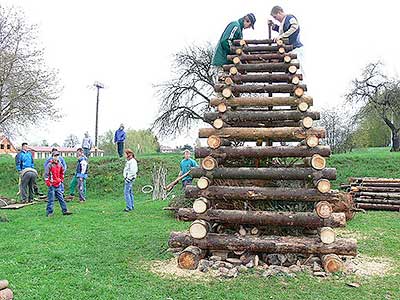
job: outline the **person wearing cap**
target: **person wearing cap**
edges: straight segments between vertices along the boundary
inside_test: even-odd
[[[230,52],[230,48],[232,45],[233,40],[243,39],[243,32],[242,34],[243,29],[253,28],[254,30],[254,25],[256,21],[255,15],[252,13],[250,13],[236,21],[230,22],[225,29],[220,38],[216,48],[214,56],[212,60],[212,65],[217,67],[221,67],[225,64],[229,64],[230,63],[227,58],[227,56]]]
[[[134,210],[134,195],[133,191],[132,186],[135,181],[137,175],[138,167],[137,162],[135,158],[134,152],[130,149],[126,149],[125,151],[126,159],[126,163],[123,171],[124,181],[124,195],[126,203],[126,207],[123,211],[128,212]]]
[[[197,167],[199,166],[197,162],[190,157],[191,156],[191,152],[187,149],[183,151],[184,157],[180,163],[180,171],[179,176],[181,176],[186,173],[190,171],[191,168]],[[192,178],[189,174],[182,178],[182,186],[183,188],[187,186],[192,184]]]
[[[61,164],[64,170],[64,174],[66,173],[67,169],[67,165],[63,157],[59,154],[58,159],[58,160]],[[44,168],[46,171],[46,166],[51,162],[52,158],[52,153],[54,152],[58,152],[58,149],[56,148],[52,148],[50,156],[47,159],[44,164]],[[63,194],[64,194],[64,186],[63,181],[60,186],[60,189]]]
[[[114,143],[118,144],[117,145],[117,151],[120,158],[123,157],[124,149],[124,142],[126,138],[126,134],[124,130],[124,126],[125,125],[121,124],[118,130],[117,129],[114,135]]]
[[[46,166],[45,175],[45,182],[48,187],[48,201],[46,209],[46,217],[52,217],[54,213],[54,198],[56,198],[59,202],[63,215],[71,215],[72,213],[68,211],[66,202],[64,200],[63,194],[60,187],[64,180],[64,169],[59,160],[59,152],[55,150],[52,154],[52,158]]]
[[[93,146],[93,142],[90,137],[88,132],[85,132],[84,137],[82,141],[82,145],[81,146],[84,152],[84,154],[88,159],[90,156],[90,152]]]

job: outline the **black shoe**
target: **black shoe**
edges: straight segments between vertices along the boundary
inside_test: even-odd
[[[65,211],[64,213],[63,211],[63,215],[72,215],[73,213],[69,211]]]
[[[126,208],[125,207],[124,212],[130,212],[132,210],[130,210]]]

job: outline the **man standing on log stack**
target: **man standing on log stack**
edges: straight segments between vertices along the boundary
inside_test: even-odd
[[[291,52],[296,54],[300,63],[300,70],[304,78],[304,70],[302,67],[304,60],[303,45],[300,40],[300,27],[297,18],[293,15],[285,13],[281,6],[274,6],[271,11],[271,16],[281,24],[278,25],[273,23],[273,21],[269,19],[268,23],[272,26],[272,30],[278,32],[278,36],[274,40],[283,39],[288,39],[290,45],[293,45],[294,50]]]
[[[187,149],[185,150],[184,151],[184,158],[180,163],[180,170],[179,176],[185,174],[190,171],[191,168],[198,167],[198,163],[189,156],[191,156],[191,152]],[[184,189],[187,185],[191,185],[192,183],[192,178],[189,174],[183,178],[182,179],[182,185]]]
[[[230,49],[233,40],[242,39],[243,35],[242,31],[251,27],[254,29],[254,25],[256,21],[255,15],[252,13],[250,13],[236,21],[229,23],[222,34],[216,48],[212,63],[213,66],[220,67],[225,64],[231,63],[227,59],[227,55],[230,54]],[[217,69],[220,71],[220,68]]]
[[[116,130],[114,137],[114,144],[115,142],[117,144],[117,148],[118,154],[120,158],[123,157],[124,149],[124,142],[126,138],[126,134],[124,130],[124,126],[125,125],[121,124],[118,130]]]

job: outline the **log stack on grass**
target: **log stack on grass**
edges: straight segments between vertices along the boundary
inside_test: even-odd
[[[400,178],[376,178],[362,177],[360,178],[349,178],[349,183],[348,187],[354,199],[355,204],[357,208],[368,210],[377,210],[400,211]]]
[[[355,256],[357,252],[356,240],[336,238],[334,228],[346,226],[346,213],[335,210],[343,195],[337,191],[332,190],[330,180],[336,179],[336,169],[326,168],[326,158],[330,156],[330,148],[319,144],[326,134],[325,128],[314,127],[314,122],[320,118],[320,114],[309,109],[313,104],[313,98],[305,94],[307,87],[302,81],[303,77],[298,71],[300,66],[291,50],[291,46],[269,40],[252,40],[248,41],[235,41],[228,58],[233,63],[223,66],[224,73],[215,86],[216,98],[211,100],[211,106],[215,108],[215,112],[206,113],[204,118],[210,126],[199,130],[199,137],[206,139],[208,147],[195,148],[195,157],[201,160],[201,167],[192,169],[191,176],[197,179],[194,185],[185,187],[185,197],[194,200],[192,209],[181,208],[176,212],[179,219],[191,222],[188,232],[172,232],[169,241],[170,248],[179,251],[178,263],[181,268],[190,269],[203,268],[217,257],[225,261],[224,268],[228,265],[238,269],[237,265],[245,266],[287,264],[298,265],[319,259],[320,269],[316,271],[335,272],[343,270],[342,256]],[[235,146],[240,142],[245,146]]]

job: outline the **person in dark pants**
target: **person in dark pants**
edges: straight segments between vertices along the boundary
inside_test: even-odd
[[[118,144],[117,145],[117,148],[118,154],[120,158],[123,157],[124,153],[124,142],[126,138],[126,134],[124,130],[124,126],[125,125],[121,124],[118,130],[116,130],[114,137],[114,143]]]
[[[59,152],[56,151],[52,153],[52,160],[47,164],[45,172],[45,184],[49,187],[48,194],[48,201],[46,209],[46,217],[53,217],[54,201],[56,197],[60,204],[62,211],[63,215],[71,215],[72,213],[68,211],[66,203],[64,199],[63,194],[60,187],[64,180],[64,169],[59,160]]]
[[[21,172],[21,203],[32,202],[33,202],[35,191],[34,189],[36,184],[36,181],[38,174],[36,170],[28,167],[28,168],[23,169]]]
[[[187,148],[184,152],[184,157],[182,161],[180,163],[180,171],[179,176],[180,176],[186,173],[192,169],[190,168],[198,167],[198,163],[190,157],[191,155],[191,153]],[[192,183],[192,178],[189,174],[182,179],[182,186],[184,189],[187,185],[191,185]]]

